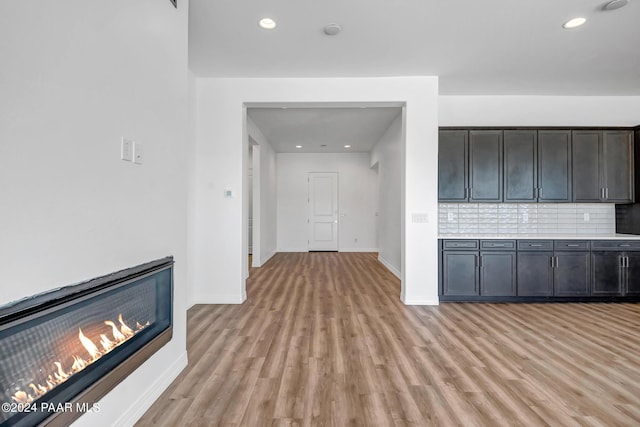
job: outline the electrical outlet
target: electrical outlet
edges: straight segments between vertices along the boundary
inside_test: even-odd
[[[455,217],[453,212],[449,212],[447,216],[448,221],[451,222],[455,221]]]
[[[583,215],[584,222],[589,222],[590,220],[590,214],[586,212]]]

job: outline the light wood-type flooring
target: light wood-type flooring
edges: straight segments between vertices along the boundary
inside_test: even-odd
[[[284,253],[275,255],[264,267],[252,270],[247,289],[249,299],[242,305],[198,305],[188,310],[188,367],[143,417],[137,425],[190,426],[346,426],[353,425],[384,426],[518,426],[640,426],[640,304],[494,304],[444,303],[436,307],[406,307],[399,301],[400,282],[379,263],[373,253]]]

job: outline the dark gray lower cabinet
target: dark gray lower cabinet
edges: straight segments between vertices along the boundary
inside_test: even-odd
[[[475,296],[479,295],[479,289],[478,252],[454,251],[444,251],[442,259],[443,263],[442,269],[443,291],[443,295],[466,296]]]
[[[445,240],[443,245],[441,273],[442,281],[442,294],[446,296],[464,297],[471,296],[516,296],[516,256],[514,240]],[[477,250],[468,250],[473,247]]]
[[[554,296],[588,296],[590,293],[590,253],[578,251],[576,252],[554,252],[555,259],[554,266]]]
[[[517,255],[517,296],[533,296],[544,297],[553,295],[553,271],[551,264],[553,257],[553,252],[519,252]]]
[[[518,301],[537,300],[565,301],[575,299],[583,300],[591,298],[611,300],[628,297],[635,302],[640,296],[640,240],[545,240],[541,239],[527,240],[489,239],[445,239],[439,242],[440,254],[440,293],[445,301],[495,301],[501,298]]]
[[[635,252],[600,251],[591,253],[592,265],[592,295],[597,296],[636,296],[640,295],[640,252]]]
[[[624,255],[620,252],[592,252],[591,256],[592,268],[592,287],[591,294],[595,296],[615,296],[622,295],[623,291],[624,277],[623,264],[624,266]]]
[[[485,296],[516,296],[516,283],[515,279],[516,269],[516,252],[480,252],[480,295]]]
[[[626,287],[625,291],[625,295],[630,296],[640,296],[640,252],[627,252],[626,273],[626,278],[625,283]]]

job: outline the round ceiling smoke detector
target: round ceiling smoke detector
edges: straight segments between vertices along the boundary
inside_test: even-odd
[[[333,36],[338,34],[341,32],[342,28],[339,24],[334,23],[330,23],[325,26],[323,30],[326,35]]]
[[[625,6],[629,3],[629,0],[613,0],[603,5],[603,10],[607,11],[610,10],[615,10],[621,8]]]

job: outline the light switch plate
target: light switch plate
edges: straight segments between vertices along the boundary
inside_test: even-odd
[[[428,223],[428,213],[412,213],[412,223]]]
[[[121,140],[121,159],[125,161],[132,161],[133,159],[133,149],[134,141],[130,140],[126,138],[122,137]]]

